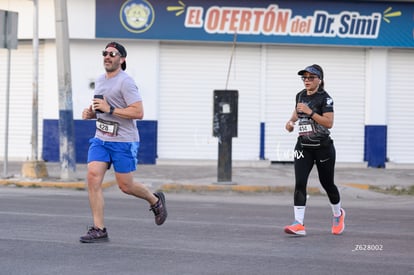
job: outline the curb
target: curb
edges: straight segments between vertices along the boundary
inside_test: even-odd
[[[164,184],[159,187],[160,191],[169,192],[217,192],[222,191],[242,193],[277,193],[292,192],[295,190],[291,187],[287,186],[275,186],[239,185],[219,185],[209,184],[205,185],[195,184],[180,184],[173,183],[169,184]],[[308,194],[322,194],[319,188],[315,187],[308,187]]]
[[[238,185],[202,184],[189,184],[171,183],[169,184],[162,184],[159,189],[166,192],[178,192],[182,191],[189,192],[215,192],[222,191],[244,193],[275,193],[294,192],[294,186],[277,186],[255,185]],[[368,184],[350,183],[345,183],[340,185],[355,188],[362,190],[369,190],[373,186]],[[326,193],[320,189],[323,187],[307,187],[307,194],[317,194],[321,195]]]
[[[363,190],[368,190],[373,186],[368,184],[351,183],[345,183],[341,185],[343,185],[349,187],[355,188]]]
[[[293,192],[294,190],[293,186],[277,186],[255,185],[242,185],[230,184],[226,185],[214,184],[192,184],[170,183],[168,184],[162,184],[158,189],[165,192],[224,192],[251,193],[280,193]],[[87,190],[85,181],[44,181],[25,179],[0,179],[0,185],[13,185],[18,187],[39,188],[43,187],[52,188],[63,188],[70,189]],[[368,190],[373,187],[369,184],[349,183],[345,183],[341,186],[345,186],[364,190]],[[308,187],[307,192],[310,194],[324,194],[319,187]],[[110,181],[103,182],[103,189],[108,188],[117,184],[115,180]]]
[[[5,185],[3,186],[12,185],[19,187],[42,188],[40,187],[56,188],[75,189],[82,190],[86,190],[86,185],[85,181],[44,181],[32,180],[10,179],[6,179],[4,180],[0,180],[0,185]],[[116,184],[116,181],[108,181],[103,183],[102,187],[105,189],[110,187]]]

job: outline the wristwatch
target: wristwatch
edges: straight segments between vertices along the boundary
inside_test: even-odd
[[[110,109],[109,114],[112,115],[114,111],[115,108],[111,105],[110,104]]]

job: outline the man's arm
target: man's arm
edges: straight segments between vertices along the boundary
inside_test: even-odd
[[[122,118],[133,119],[142,119],[144,114],[143,111],[143,105],[141,100],[130,105],[125,108],[113,108],[112,115],[117,116]],[[107,108],[105,110],[106,113],[110,113],[111,109],[110,111],[111,106],[108,104]]]

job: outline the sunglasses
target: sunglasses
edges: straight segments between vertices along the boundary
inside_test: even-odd
[[[319,78],[316,76],[311,76],[305,77],[307,76],[302,76],[301,78],[304,82],[307,78],[307,80],[312,81],[316,78]]]
[[[114,57],[118,55],[120,56],[122,55],[118,52],[114,51],[103,51],[102,54],[105,58],[109,53],[110,57]]]

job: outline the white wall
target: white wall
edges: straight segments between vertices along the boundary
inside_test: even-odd
[[[54,40],[50,41],[51,40],[44,42],[44,72],[39,75],[44,75],[43,84],[43,89],[39,88],[39,94],[43,99],[44,104],[42,108],[39,107],[39,111],[40,121],[44,119],[57,119],[59,116],[58,86],[57,75],[57,61],[56,50]]]
[[[70,38],[94,38],[95,28],[95,0],[67,0],[69,31]],[[0,0],[0,9],[18,12],[18,35],[19,39],[31,39],[33,35],[33,23],[34,5],[32,0]],[[54,0],[38,0],[39,24],[39,38],[46,39],[55,38],[55,13]]]
[[[387,111],[386,107],[387,99],[387,92],[388,78],[387,74],[388,54],[388,49],[367,49],[366,76],[366,87],[365,110],[366,115],[365,120],[365,125],[387,125]]]

